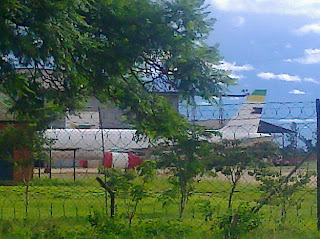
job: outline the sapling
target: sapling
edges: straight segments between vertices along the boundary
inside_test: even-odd
[[[260,172],[270,160],[273,157],[278,154],[278,149],[275,144],[267,142],[268,143],[259,143],[251,145],[244,145],[239,141],[223,141],[223,144],[212,144],[211,148],[212,159],[209,164],[214,167],[216,172],[225,176],[229,182],[231,186],[228,196],[228,202],[226,214],[220,218],[219,228],[223,230],[228,237],[232,237],[241,231],[251,230],[259,224],[256,220],[260,219],[249,209],[249,205],[243,206],[239,206],[235,210],[233,204],[233,200],[238,186],[241,179],[246,174],[254,176]]]
[[[125,193],[124,191],[125,199],[125,203],[127,208],[126,211],[127,217],[129,221],[129,226],[131,226],[133,218],[135,217],[139,203],[145,198],[148,196],[148,183],[152,181],[153,180],[155,176],[155,172],[156,164],[154,161],[145,161],[142,165],[138,166],[136,172],[135,170],[136,176],[136,177],[133,181],[128,181],[128,189]]]
[[[162,145],[159,149],[159,167],[164,168],[170,171],[169,182],[172,186],[165,191],[164,194],[163,199],[167,198],[166,201],[169,202],[168,197],[175,197],[179,194],[179,217],[182,218],[188,200],[193,193],[196,184],[200,182],[201,176],[206,170],[204,158],[208,156],[208,149],[206,146],[206,141],[201,140],[200,135],[204,134],[199,128],[195,127],[190,128],[190,135],[187,137],[181,137]]]
[[[231,186],[228,198],[228,210],[232,210],[232,203],[235,192],[238,185],[240,181],[244,174],[248,173],[248,175],[253,176],[257,173],[259,173],[261,169],[265,167],[269,160],[268,159],[276,154],[277,148],[274,144],[270,143],[260,143],[252,145],[241,145],[241,141],[224,141],[223,144],[213,144],[211,152],[213,160],[211,160],[211,164],[215,167],[216,172],[219,172],[227,178],[231,185]]]
[[[124,199],[126,210],[125,215],[129,221],[129,227],[132,223],[132,221],[136,214],[138,206],[142,199],[146,198],[148,195],[147,191],[148,189],[148,183],[151,182],[155,175],[155,162],[151,161],[145,161],[142,165],[138,166],[136,170],[123,170],[114,168],[105,170],[106,178],[106,182],[104,182],[99,178],[97,178],[102,187],[104,187],[109,193],[111,198],[110,209],[111,213],[111,217],[114,217],[116,204],[115,199],[116,197]]]
[[[296,207],[297,212],[301,206],[302,201],[301,197],[297,197],[297,192],[301,190],[304,186],[310,182],[310,178],[313,174],[309,172],[300,172],[295,175],[290,177],[288,181],[284,183],[280,183],[288,176],[281,172],[277,172],[269,170],[264,170],[261,174],[256,176],[257,180],[261,182],[260,188],[266,196],[273,190],[275,190],[275,194],[266,201],[266,204],[273,205],[279,207],[281,214],[281,216],[279,221],[282,225],[286,222],[288,210],[292,207]]]

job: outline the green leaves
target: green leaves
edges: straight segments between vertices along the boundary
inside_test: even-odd
[[[124,216],[128,218],[130,226],[136,213],[139,202],[149,196],[148,191],[148,184],[152,181],[155,176],[155,162],[149,161],[145,161],[135,170],[124,170],[114,168],[110,169],[105,169],[106,178],[106,182],[107,186],[111,188],[120,197],[124,199],[126,210]]]
[[[261,221],[261,217],[259,214],[251,212],[251,207],[249,203],[241,203],[238,207],[237,209],[231,210],[224,214],[218,217],[217,222],[220,229],[224,238],[239,238],[239,236],[247,233],[252,230],[253,230],[259,226],[262,222]]]
[[[119,1],[56,0],[46,1],[37,0],[33,1],[16,0],[3,2],[0,7],[0,29],[2,33],[0,37],[0,89],[14,100],[14,110],[42,129],[59,114],[78,108],[85,99],[93,95],[103,102],[111,102],[127,112],[131,122],[138,131],[147,134],[152,138],[162,137],[171,138],[187,134],[186,121],[161,97],[156,96],[153,92],[168,90],[178,92],[182,99],[190,99],[197,95],[206,99],[219,95],[225,85],[232,84],[233,80],[222,71],[215,68],[221,59],[216,46],[209,46],[204,42],[214,22],[207,18],[208,14],[202,6],[205,1],[151,1],[147,0]],[[15,70],[22,67],[29,70]]]

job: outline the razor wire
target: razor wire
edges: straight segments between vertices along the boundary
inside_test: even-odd
[[[106,153],[110,152],[118,156],[124,167],[129,165],[126,161],[129,153],[136,154],[147,160],[149,154],[144,153],[149,149],[150,144],[147,138],[139,139],[136,135],[136,130],[126,127],[115,129],[101,127],[104,119],[99,111],[88,110],[71,115],[62,120],[61,128],[53,127],[45,132],[48,139],[47,158],[36,163],[34,170],[33,181],[28,184],[22,184],[15,186],[0,186],[0,219],[20,218],[67,217],[86,216],[95,210],[105,211],[109,200],[106,192],[96,181],[96,177],[105,178],[107,174],[104,173]],[[297,162],[301,162],[306,156],[310,157],[292,176],[298,180],[305,173],[315,174],[316,169],[314,149],[316,140],[316,115],[315,102],[274,102],[263,104],[262,120],[280,127],[294,133],[271,133],[274,142],[278,144],[282,151],[291,150],[291,154],[280,159],[276,158],[269,166],[280,177],[284,177],[289,174]],[[229,176],[213,169],[214,175],[208,174],[198,176],[191,195],[187,204],[187,215],[191,217],[195,215],[200,215],[209,203],[214,210],[216,216],[226,208],[229,195],[232,185]],[[180,112],[193,122],[202,125],[208,130],[215,130],[227,125],[236,115],[239,122],[248,120],[240,117],[244,114],[237,113],[243,104],[229,104],[223,106],[223,111],[219,107],[204,105],[196,107],[191,111],[180,108]],[[286,213],[297,216],[294,222],[303,221],[305,217],[315,219],[316,213],[316,177],[312,175],[308,183],[299,189],[291,199],[287,198],[283,203],[294,204]],[[234,196],[237,204],[244,202],[252,203],[261,199],[263,193],[259,187],[261,183],[247,169],[243,174],[237,185]],[[152,205],[154,213],[168,214],[172,208],[164,206],[160,199],[165,191],[172,186],[167,179],[172,176],[169,169],[159,169],[154,184],[150,186],[148,204]],[[277,221],[282,212],[279,208],[280,202],[271,202],[263,210],[269,214],[266,220]],[[121,211],[124,203],[119,199],[120,203],[117,210]],[[277,198],[283,196],[280,191],[275,193]],[[144,211],[143,206],[139,208],[141,216]]]

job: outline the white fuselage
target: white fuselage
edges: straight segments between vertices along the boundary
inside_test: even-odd
[[[151,147],[150,139],[146,138],[138,141],[136,135],[136,130],[124,129],[49,129],[44,132],[46,137],[51,142],[48,147],[51,151],[51,156],[53,160],[55,160],[57,167],[71,167],[73,164],[73,153],[75,150],[76,162],[77,165],[78,160],[89,160],[89,166],[95,166],[100,165],[104,157],[104,153],[109,151],[122,153],[142,150]],[[257,142],[273,139],[269,134],[251,133],[240,130],[236,131],[232,130],[229,125],[217,131],[221,133],[222,137],[218,136],[214,136],[204,139],[210,142],[219,142],[223,139],[232,140],[242,140],[245,142]]]
[[[149,148],[151,144],[150,144],[148,139],[137,140],[136,134],[136,130],[124,129],[49,129],[44,132],[46,137],[50,142],[48,148],[51,152],[51,157],[55,162],[55,167],[71,167],[73,163],[73,153],[75,149],[76,163],[77,165],[79,160],[89,160],[89,167],[93,166],[94,167],[100,165],[104,157],[104,153],[109,151],[118,152],[127,152]]]

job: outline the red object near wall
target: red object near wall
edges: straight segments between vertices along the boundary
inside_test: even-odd
[[[107,152],[104,154],[103,167],[106,168],[112,168],[112,152]]]
[[[50,166],[46,166],[44,169],[44,173],[50,173],[51,171],[51,170]]]
[[[31,156],[29,151],[25,149],[21,149],[19,150],[15,150],[14,153],[14,161],[19,164],[19,163],[23,166],[18,167],[14,167],[13,176],[14,182],[27,182],[32,180],[33,176],[33,161],[31,160]]]
[[[79,166],[83,168],[88,168],[88,160],[79,160]]]
[[[128,153],[129,161],[128,167],[129,169],[133,169],[137,166],[143,163],[143,160],[137,156],[130,152]]]
[[[109,151],[104,154],[103,167],[108,168],[113,168],[111,167],[120,168],[124,168],[133,169],[137,166],[143,163],[143,160],[137,156],[130,152],[128,153],[123,153],[113,152]]]

